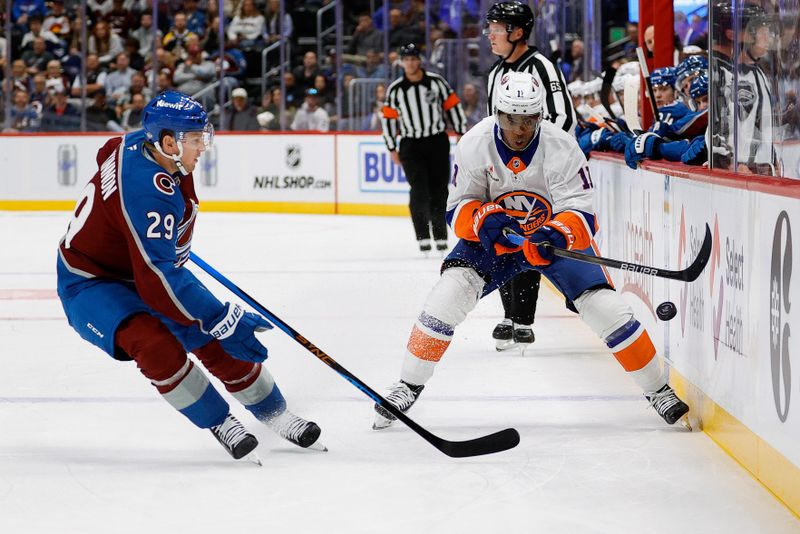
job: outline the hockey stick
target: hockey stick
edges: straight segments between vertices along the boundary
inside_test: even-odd
[[[557,256],[628,271],[664,278],[689,282],[696,280],[703,271],[710,257],[713,239],[708,224],[706,224],[705,236],[699,252],[692,264],[685,269],[677,271],[663,269],[597,256],[593,256],[583,253],[556,247],[548,243],[537,244],[537,246],[545,246]],[[504,233],[511,242],[517,245],[521,245],[525,242],[526,238],[506,228]]]
[[[275,315],[193,252],[190,252],[190,259],[204,271],[257,311],[349,382],[443,453],[453,458],[470,457],[495,453],[511,449],[520,443],[518,430],[511,428],[467,441],[449,441],[436,436],[415,422],[328,355]]]
[[[642,75],[644,79],[650,102],[654,121],[658,121],[659,115],[658,107],[656,101],[650,77],[650,75],[642,47],[637,47],[637,54]]]
[[[610,101],[610,94],[613,89],[612,83],[617,70],[609,65],[605,70],[600,93],[600,99],[601,103],[608,113],[610,118],[616,121],[617,118],[611,108]]]
[[[640,89],[640,82],[638,76],[628,76],[625,81],[624,92],[624,114],[625,120],[631,132],[637,135],[643,133],[639,116],[638,108],[639,108],[638,102]]]

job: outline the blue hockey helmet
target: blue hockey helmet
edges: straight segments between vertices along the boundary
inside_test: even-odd
[[[669,86],[673,88],[675,87],[676,77],[676,69],[673,67],[666,67],[653,70],[650,77],[652,87],[665,86]]]
[[[704,72],[699,76],[693,79],[691,83],[689,92],[692,98],[695,99],[699,98],[708,94],[709,82],[708,74]]]
[[[173,160],[182,174],[188,174],[181,161],[183,153],[183,144],[187,139],[187,134],[197,132],[202,134],[201,140],[205,149],[209,149],[213,142],[214,130],[202,105],[196,100],[185,94],[178,91],[169,90],[161,93],[151,100],[144,109],[142,117],[142,124],[147,140],[152,143],[160,154]],[[175,155],[168,155],[164,153],[160,144],[163,132],[167,132],[175,138],[178,143],[179,154]]]
[[[688,77],[708,68],[708,61],[706,57],[701,55],[694,55],[688,57],[682,62],[678,66],[676,70],[676,82],[678,86],[682,85],[682,82]]]

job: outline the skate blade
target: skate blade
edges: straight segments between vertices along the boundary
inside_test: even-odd
[[[328,448],[318,440],[313,443],[306,448],[310,450],[315,450],[321,452],[327,452]]]
[[[693,431],[693,427],[687,413],[678,420],[677,422],[681,424],[681,426],[687,430],[687,431],[691,432]]]
[[[496,347],[495,347],[498,352],[502,352],[514,349],[518,345],[512,340],[496,340]]]
[[[384,417],[379,414],[376,414],[375,419],[372,426],[373,430],[382,430],[391,426],[394,422],[394,420],[388,419]]]
[[[260,467],[264,466],[260,458],[257,453],[253,452],[251,452],[243,458],[245,461],[250,462]]]

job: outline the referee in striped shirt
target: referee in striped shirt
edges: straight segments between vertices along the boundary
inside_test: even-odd
[[[516,0],[494,3],[487,12],[484,31],[490,43],[492,52],[500,58],[492,67],[488,76],[488,115],[493,114],[497,88],[503,75],[511,71],[531,73],[539,79],[545,89],[544,117],[572,135],[577,121],[576,114],[562,72],[540,53],[536,47],[530,47],[527,43],[534,26],[534,15],[528,4]],[[533,327],[541,275],[539,271],[531,270],[519,274],[500,288],[501,299],[504,307],[504,320],[496,326],[492,334],[498,351],[524,347],[534,341]]]
[[[450,142],[445,130],[445,116],[448,116],[453,128],[460,137],[466,132],[466,117],[459,99],[446,81],[437,74],[427,72],[422,68],[419,48],[414,44],[407,44],[399,49],[404,75],[393,82],[387,89],[382,121],[383,136],[394,163],[401,165],[410,187],[410,197],[409,204],[413,226],[420,249],[424,254],[432,249],[431,233],[437,250],[442,251],[447,250],[447,227],[445,216],[450,170]]]

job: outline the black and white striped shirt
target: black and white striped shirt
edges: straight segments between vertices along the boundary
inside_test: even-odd
[[[389,151],[397,150],[397,137],[419,139],[429,137],[443,132],[446,128],[445,115],[449,117],[455,131],[462,136],[466,131],[466,117],[459,99],[444,78],[437,74],[423,71],[423,78],[418,82],[411,82],[404,75],[393,82],[386,91],[386,99],[382,115],[383,136]]]
[[[574,135],[574,128],[577,122],[576,113],[562,73],[556,66],[539,52],[536,47],[531,47],[517,60],[512,63],[507,63],[501,58],[492,67],[489,73],[487,90],[488,100],[488,115],[493,114],[497,88],[503,75],[511,71],[531,73],[538,77],[546,92],[543,112],[545,119],[549,120],[568,133]]]

